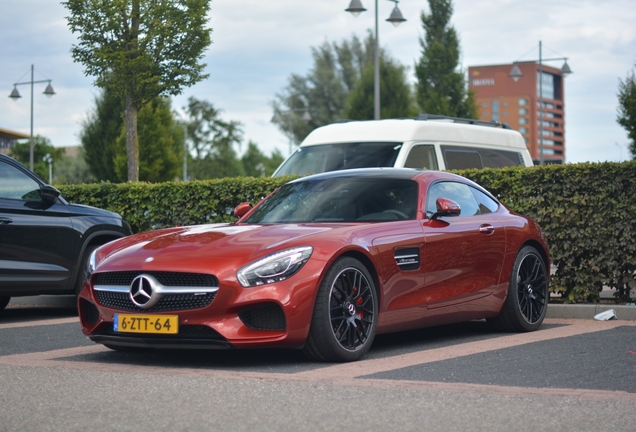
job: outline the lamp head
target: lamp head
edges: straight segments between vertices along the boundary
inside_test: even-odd
[[[398,7],[398,0],[392,0],[395,4],[395,6],[390,16],[386,21],[391,23],[396,27],[400,25],[401,23],[406,21]]]
[[[14,88],[9,96],[11,98],[15,101],[17,101],[17,99],[21,98],[21,96],[18,91],[16,86],[14,86]]]
[[[566,60],[565,58],[564,63],[560,71],[561,73],[561,75],[566,76],[573,73],[567,62],[567,58]]]
[[[360,0],[352,0],[349,6],[345,11],[349,12],[355,17],[356,17],[362,12],[366,11],[366,10],[362,5],[362,4]]]
[[[517,62],[515,62],[514,61],[513,66],[509,74],[509,75],[516,83],[523,75],[519,67],[518,66]]]

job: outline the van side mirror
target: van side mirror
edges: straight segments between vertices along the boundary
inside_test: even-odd
[[[240,204],[235,207],[234,211],[234,215],[239,218],[240,218],[246,214],[251,210],[252,206],[249,202],[245,202]]]
[[[438,198],[436,201],[436,205],[437,211],[430,218],[434,220],[440,217],[456,217],[461,215],[461,209],[459,204],[452,200],[444,198]]]

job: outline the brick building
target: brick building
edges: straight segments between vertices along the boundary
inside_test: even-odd
[[[543,155],[544,163],[553,163],[562,164],[566,162],[564,87],[562,71],[542,64],[542,78],[539,80],[539,64],[533,61],[516,63],[522,75],[515,80],[509,76],[514,64],[478,66],[469,67],[469,88],[475,92],[476,100],[480,110],[480,119],[507,123],[522,134],[535,164],[539,162],[540,156],[539,134],[543,135]],[[540,124],[539,94],[541,94],[542,111]]]

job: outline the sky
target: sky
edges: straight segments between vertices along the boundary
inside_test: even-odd
[[[624,79],[636,64],[636,8],[633,0],[455,0],[452,24],[460,36],[461,67],[537,60],[539,40],[543,42],[543,57],[566,57],[573,72],[565,81],[565,117],[567,163],[629,160],[627,132],[616,122],[619,79]],[[266,155],[277,148],[285,157],[289,151],[289,141],[272,122],[272,101],[285,87],[291,74],[307,75],[313,65],[311,49],[325,42],[339,42],[355,34],[362,38],[374,25],[375,6],[373,0],[361,0],[367,11],[355,17],[345,11],[351,0],[212,0],[209,24],[212,29],[212,43],[205,56],[207,79],[183,90],[182,94],[173,98],[173,107],[180,113],[190,96],[206,100],[222,110],[224,119],[240,121],[244,128],[245,143],[252,139]],[[50,98],[43,95],[47,83],[34,86],[34,133],[50,138],[56,147],[79,145],[79,134],[99,92],[93,85],[93,77],[85,76],[83,66],[73,61],[69,50],[78,41],[67,27],[68,11],[56,0],[0,0],[0,95],[0,127],[29,134],[30,125],[30,85],[17,86],[22,98],[15,102],[8,97],[16,82],[30,81],[30,67],[35,65],[35,80],[51,79],[56,95]],[[392,1],[378,0],[380,44],[396,59],[408,67],[410,80],[414,83],[414,65],[421,56],[420,38],[423,34],[420,18],[421,11],[429,12],[427,0],[401,0],[399,7],[407,21],[397,28],[386,21],[395,5]],[[547,64],[560,68],[562,61]]]

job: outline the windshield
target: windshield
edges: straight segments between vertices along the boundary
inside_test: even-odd
[[[299,181],[286,184],[278,190],[255,210],[245,223],[258,224],[327,222],[380,222],[415,219],[418,199],[418,185],[414,180],[378,178],[333,178],[313,181]]]
[[[346,169],[376,167],[393,167],[402,145],[401,143],[384,143],[363,142],[359,143],[325,144],[320,145],[301,147],[277,170],[276,176],[287,175],[306,175]]]

